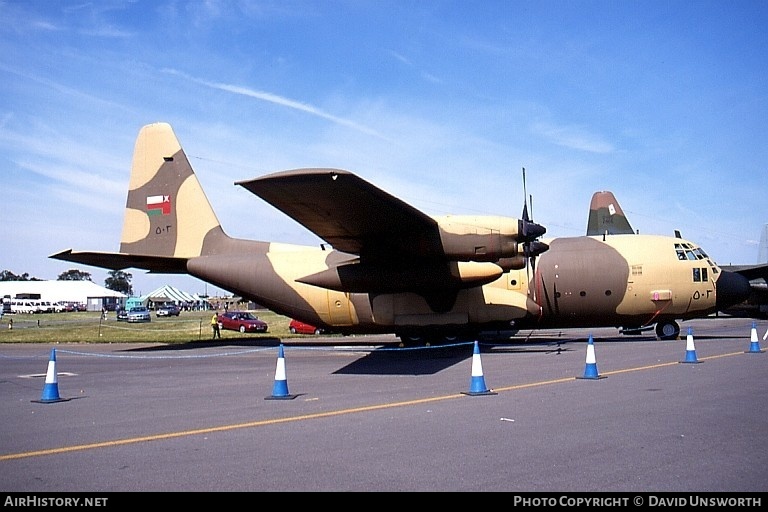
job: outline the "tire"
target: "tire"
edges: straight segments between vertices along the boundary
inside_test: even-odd
[[[321,334],[321,329],[317,328],[316,328],[314,332],[315,335],[317,335]]]
[[[678,324],[674,321],[663,321],[656,324],[656,333],[658,338],[662,340],[672,340],[677,339],[680,333],[680,328]]]
[[[412,347],[419,346],[425,344],[425,338],[419,335],[415,334],[402,334],[397,336],[401,339],[400,347]],[[428,345],[428,341],[426,344]]]
[[[297,332],[295,327],[290,327],[290,329],[289,329],[291,334],[296,334],[296,332]]]
[[[246,331],[246,329],[244,325],[241,325],[239,329],[240,333],[245,333]]]

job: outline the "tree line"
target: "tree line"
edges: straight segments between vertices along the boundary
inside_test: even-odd
[[[115,291],[123,293],[129,296],[133,296],[133,290],[131,282],[133,274],[118,270],[113,270],[108,272],[108,276],[104,282],[105,288]],[[92,281],[92,277],[90,273],[75,269],[70,269],[58,275],[57,281]],[[28,273],[17,275],[7,269],[0,272],[0,281],[41,281],[43,280],[35,277],[30,277]]]

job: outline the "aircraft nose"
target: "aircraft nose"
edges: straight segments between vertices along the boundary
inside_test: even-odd
[[[722,271],[720,276],[716,283],[716,306],[719,311],[747,300],[751,292],[751,287],[748,279],[738,273],[726,271]]]

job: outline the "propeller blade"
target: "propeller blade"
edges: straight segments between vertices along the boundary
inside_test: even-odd
[[[527,196],[525,169],[523,166],[522,173],[524,192],[524,205],[522,213],[522,217],[519,221],[518,230],[519,237],[522,242],[523,254],[525,258],[526,268],[530,265],[533,274],[535,277],[535,268],[536,256],[548,250],[549,246],[545,243],[536,240],[546,233],[546,228],[532,221],[532,196]],[[529,202],[531,211],[529,216]]]
[[[523,219],[520,220],[518,226],[518,233],[523,241],[527,242],[532,241],[546,233],[546,229],[545,227],[535,223],[526,218],[526,210],[524,207],[523,215]]]

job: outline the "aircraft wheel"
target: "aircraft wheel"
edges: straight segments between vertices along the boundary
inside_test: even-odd
[[[656,328],[656,333],[659,339],[664,340],[671,340],[675,339],[679,336],[680,332],[680,328],[678,324],[674,321],[666,321],[657,323]]]
[[[422,337],[417,335],[399,335],[401,342],[401,347],[411,347],[419,345],[422,340]]]

